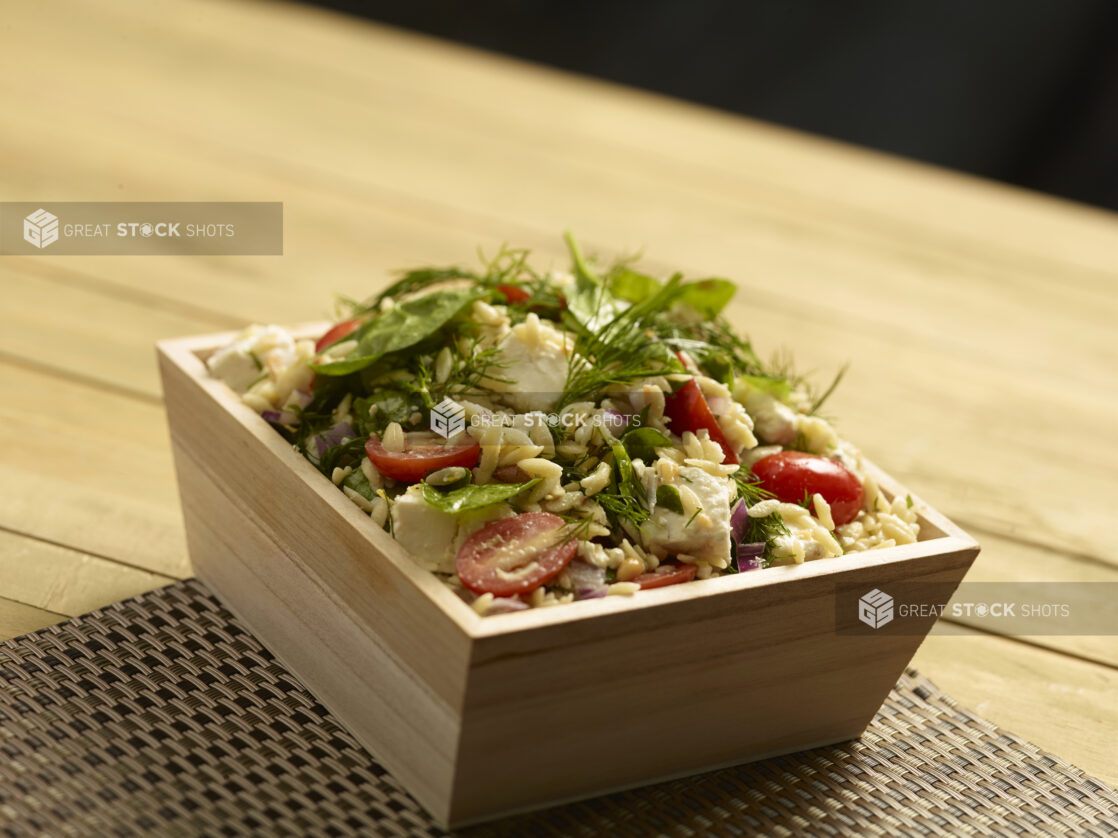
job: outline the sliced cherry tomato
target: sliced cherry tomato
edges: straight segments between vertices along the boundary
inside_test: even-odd
[[[480,445],[471,439],[467,442],[449,445],[426,434],[415,434],[409,433],[405,442],[405,449],[401,452],[391,452],[386,450],[378,437],[374,433],[365,444],[366,454],[381,473],[396,480],[409,483],[420,482],[428,472],[452,466],[471,468],[478,463],[480,456]]]
[[[795,451],[783,451],[763,458],[753,465],[752,471],[759,478],[761,487],[769,491],[783,502],[798,503],[816,493],[820,494],[829,505],[835,525],[840,526],[854,520],[863,506],[865,498],[863,486],[855,475],[837,460],[805,452]]]
[[[490,523],[472,535],[462,545],[456,557],[456,571],[464,586],[479,594],[490,593],[502,597],[524,594],[534,590],[554,577],[571,561],[577,551],[577,539],[565,538],[563,531],[564,522],[559,516],[544,512],[529,512]]]
[[[676,564],[672,563],[665,563],[659,565],[654,571],[642,574],[631,580],[637,584],[643,589],[662,587],[691,581],[695,578],[697,571],[697,566],[683,563]]]
[[[315,348],[317,354],[356,331],[362,325],[360,320],[355,319],[337,323],[321,337],[317,340]]]
[[[495,287],[502,294],[510,304],[515,304],[522,303],[530,299],[531,295],[528,291],[521,287],[515,285],[499,284]]]
[[[725,454],[724,463],[729,464],[736,464],[740,462],[717,422],[696,380],[692,378],[680,389],[666,398],[664,414],[671,419],[670,430],[680,435],[689,430],[696,433],[701,429],[706,428],[710,438],[721,446]]]

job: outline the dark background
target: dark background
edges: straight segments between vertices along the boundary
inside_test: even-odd
[[[623,83],[1113,209],[1118,209],[1118,3],[1113,0],[728,0],[596,0],[511,0],[383,2],[321,0],[321,5],[487,49]]]

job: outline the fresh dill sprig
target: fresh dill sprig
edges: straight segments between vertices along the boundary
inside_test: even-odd
[[[744,501],[748,508],[760,502],[775,497],[772,493],[761,487],[759,480],[749,470],[743,475],[741,469],[732,475],[736,487],[736,499]]]
[[[510,379],[501,377],[500,371],[510,364],[503,356],[499,348],[495,346],[482,347],[480,337],[474,335],[463,351],[456,341],[451,341],[452,366],[446,381],[445,394],[454,397],[478,395],[487,382],[510,384]]]
[[[642,300],[631,304],[617,299],[587,263],[576,241],[568,234],[567,240],[575,270],[578,287],[564,319],[576,337],[567,379],[560,401],[560,406],[584,399],[597,399],[609,386],[642,378],[678,372],[681,368],[661,338],[657,320],[679,296],[682,279],[678,274]]]
[[[772,563],[776,537],[788,535],[789,531],[778,511],[767,516],[756,518],[750,517],[748,530],[744,540],[749,543],[765,542],[765,550],[761,557],[767,566]],[[756,478],[748,471],[744,477],[740,471],[732,476],[737,488],[737,498],[745,503],[748,508],[760,502],[775,497],[772,493],[761,487]]]
[[[622,521],[627,521],[638,526],[648,520],[650,515],[647,509],[641,501],[634,496],[604,490],[594,495],[593,499],[604,509],[613,523],[618,524]]]
[[[808,411],[808,415],[815,415],[836,389],[844,377],[849,367],[849,363],[845,363],[839,370],[831,383],[823,393],[814,399]]]

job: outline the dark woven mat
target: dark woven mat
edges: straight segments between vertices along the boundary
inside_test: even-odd
[[[12,836],[242,836],[443,835],[414,801],[197,581],[189,581],[147,594],[0,645],[0,834]],[[590,800],[465,830],[469,836],[647,836],[1039,834],[1118,835],[1118,794],[1096,779],[962,709],[914,671],[904,675],[862,740]]]

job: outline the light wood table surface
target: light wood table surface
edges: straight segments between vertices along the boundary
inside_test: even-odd
[[[729,314],[764,353],[789,346],[801,367],[827,378],[846,360],[851,370],[829,407],[841,430],[886,469],[974,534],[984,547],[969,579],[1117,582],[1118,366],[1118,225],[1113,215],[673,101],[459,48],[308,8],[245,2],[35,2],[6,4],[0,23],[0,172],[3,200],[284,201],[284,257],[0,257],[0,638],[15,636],[190,575],[152,345],[159,338],[226,329],[255,321],[298,322],[329,314],[332,292],[368,296],[401,267],[467,262],[504,242],[531,247],[543,264],[561,264],[561,230],[574,229],[587,248],[607,255],[644,249],[650,269],[734,277],[742,288]],[[1114,637],[1000,637],[942,624],[920,649],[914,664],[960,702],[1113,784],[1118,783],[1118,645]],[[1116,607],[1100,584],[1094,607]]]

